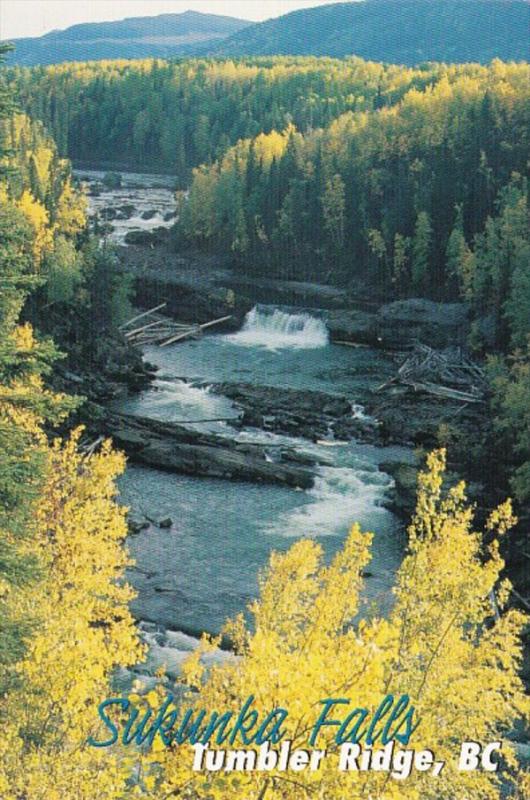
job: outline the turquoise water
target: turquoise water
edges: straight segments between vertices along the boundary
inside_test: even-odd
[[[362,402],[368,387],[383,381],[392,371],[392,363],[379,352],[329,345],[322,323],[296,315],[270,322],[271,311],[253,318],[239,334],[214,336],[165,348],[147,348],[144,357],[160,367],[159,378],[148,391],[121,404],[122,410],[161,419],[181,421],[234,439],[270,443],[272,460],[275,445],[288,445],[317,456],[325,464],[318,468],[314,487],[306,492],[287,488],[183,476],[130,465],[120,484],[123,501],[155,522],[169,516],[174,521],[170,530],[155,526],[129,538],[129,546],[137,564],[129,575],[139,594],[132,607],[138,618],[157,622],[168,628],[197,635],[200,631],[218,632],[226,619],[244,609],[256,593],[258,572],[266,566],[271,550],[285,550],[299,536],[317,538],[327,559],[340,548],[352,523],[358,520],[364,529],[375,532],[373,558],[366,581],[365,601],[388,608],[394,574],[402,556],[403,538],[397,519],[382,505],[392,482],[377,466],[392,455],[385,449],[349,442],[323,441],[317,444],[258,431],[237,431],[227,422],[196,423],[192,420],[227,418],[239,414],[230,401],[201,385],[225,380],[346,394],[352,401],[352,415],[363,415]],[[189,384],[195,379],[201,386]]]

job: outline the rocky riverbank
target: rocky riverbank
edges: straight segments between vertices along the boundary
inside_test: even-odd
[[[53,384],[56,390],[83,397],[96,403],[105,403],[130,393],[138,392],[148,387],[154,376],[154,368],[144,362],[141,352],[130,345],[118,330],[111,334],[107,334],[98,341],[97,352],[91,352],[88,357],[81,359],[67,354],[67,359],[56,362],[52,376]]]
[[[123,450],[132,462],[160,469],[196,476],[282,485],[304,489],[312,488],[314,479],[314,470],[319,462],[288,447],[273,447],[239,442],[213,434],[203,433],[175,423],[163,422],[150,418],[114,413],[100,407],[92,406],[91,413],[93,430],[111,436],[116,446]]]
[[[376,299],[362,286],[347,290],[313,283],[246,277],[232,267],[228,258],[192,252],[175,254],[168,246],[129,246],[120,248],[120,257],[128,273],[133,275],[137,305],[147,308],[166,301],[168,313],[182,321],[201,323],[231,314],[233,328],[237,330],[247,312],[257,304],[279,304],[286,310],[306,311],[321,317],[325,322],[332,340],[389,349],[398,349],[409,346],[416,341],[423,341],[434,347],[444,347],[450,344],[465,344],[469,331],[469,309],[465,303],[438,303],[422,298],[414,298],[386,303]]]

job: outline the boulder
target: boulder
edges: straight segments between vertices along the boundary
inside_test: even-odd
[[[382,306],[377,313],[377,324],[380,341],[383,345],[394,346],[419,341],[436,348],[440,348],[454,344],[465,344],[469,331],[469,306],[463,303],[438,303],[421,297],[395,301]]]
[[[118,213],[117,209],[110,206],[106,206],[101,209],[100,214],[100,219],[107,221],[113,221],[118,217]]]
[[[122,216],[121,218],[126,219],[131,218],[136,210],[136,207],[132,204],[123,204],[118,207],[118,210]]]
[[[372,313],[353,309],[355,310],[331,310],[325,313],[324,320],[329,330],[332,341],[344,341],[354,343],[377,344],[378,340],[377,319],[376,315]]]
[[[106,172],[103,178],[102,182],[107,189],[114,190],[121,188],[122,184],[122,175],[117,172]]]
[[[270,483],[307,489],[313,487],[314,477],[311,467],[316,466],[316,460],[307,459],[302,465],[295,453],[288,448],[282,448],[279,460],[274,462],[269,459],[266,446],[259,446],[231,441],[224,437],[198,432],[175,423],[163,422],[148,418],[116,413],[107,411],[106,417],[100,423],[106,433],[114,439],[116,445],[124,450],[133,461],[153,467],[183,474],[228,479]]]
[[[149,527],[149,522],[146,520],[129,514],[127,521],[128,529],[130,534],[136,534]]]

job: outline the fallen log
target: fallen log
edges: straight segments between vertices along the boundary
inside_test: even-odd
[[[198,334],[198,328],[190,328],[188,331],[182,332],[163,341],[159,343],[162,348],[163,347],[177,342]]]
[[[149,315],[154,313],[159,310],[165,307],[168,303],[164,302],[149,310],[135,316],[120,325],[120,329],[122,329],[142,318]]]
[[[480,403],[484,402],[482,397],[472,394],[440,385],[428,383],[411,382],[407,383],[416,391],[422,392],[446,399],[456,400],[468,403]]]
[[[147,324],[139,328],[134,329],[131,331],[126,331],[124,334],[126,338],[130,338],[147,330],[156,327],[168,324],[168,320],[162,319]]]
[[[182,332],[160,343],[160,346],[163,347],[177,342],[199,333],[209,328],[226,322],[233,318],[231,314],[199,325],[190,327],[189,331]]]
[[[222,317],[206,323],[200,324],[199,327],[202,331],[213,326],[224,323],[232,319],[232,315],[228,315],[223,317]]]
[[[342,340],[332,340],[332,344],[350,347],[355,348],[363,348],[370,347],[370,345],[364,343],[354,342]]]

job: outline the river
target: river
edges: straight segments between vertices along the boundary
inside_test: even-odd
[[[130,464],[120,482],[121,500],[137,514],[152,521],[148,528],[128,538],[128,545],[136,565],[127,573],[138,594],[131,607],[151,648],[147,665],[138,669],[151,674],[163,662],[173,674],[202,631],[219,633],[226,618],[243,610],[256,595],[258,573],[266,566],[271,550],[285,550],[299,537],[317,538],[328,560],[341,546],[353,521],[374,532],[373,557],[367,572],[364,602],[383,612],[389,607],[394,574],[401,560],[404,542],[401,524],[384,505],[393,481],[378,466],[390,457],[389,449],[348,441],[336,441],[331,435],[316,442],[255,429],[243,429],[229,422],[239,417],[239,411],[228,398],[215,393],[209,386],[223,381],[298,390],[313,390],[349,398],[353,417],[364,419],[362,400],[368,389],[390,373],[392,363],[380,350],[348,348],[330,344],[326,327],[317,314],[272,307],[258,307],[249,312],[240,331],[230,334],[213,335],[163,348],[146,347],[144,358],[159,367],[157,381],[145,392],[118,403],[119,411],[170,421],[176,421],[233,439],[267,444],[271,462],[280,448],[288,446],[302,454],[317,455],[319,462],[313,488],[306,491],[276,486],[185,476]],[[133,201],[126,188],[91,199],[92,211],[129,202],[139,205],[138,187]],[[142,204],[156,209],[161,198],[158,183],[149,195],[149,176],[135,177],[134,186],[142,185]],[[122,231],[131,227],[132,220],[127,220],[114,233],[115,241],[122,242]],[[172,520],[170,528],[155,524],[166,517]],[[407,457],[400,448],[400,459]]]

